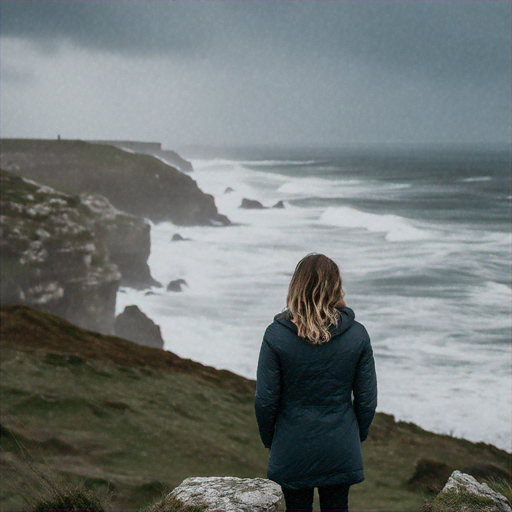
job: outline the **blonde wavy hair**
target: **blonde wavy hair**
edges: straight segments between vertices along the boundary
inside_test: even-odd
[[[338,309],[346,306],[339,267],[334,261],[322,254],[312,253],[302,259],[297,265],[289,286],[287,298],[287,311],[292,321],[297,327],[299,336],[314,344],[320,344],[329,341],[331,337],[329,327],[337,324],[339,317]]]

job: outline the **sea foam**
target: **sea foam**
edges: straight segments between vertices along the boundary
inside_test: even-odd
[[[380,232],[385,233],[386,240],[393,242],[423,240],[432,236],[429,231],[415,227],[406,218],[391,214],[385,214],[381,215],[363,212],[350,207],[328,207],[321,215],[319,221],[324,224],[332,225],[347,228],[364,228],[371,232]]]

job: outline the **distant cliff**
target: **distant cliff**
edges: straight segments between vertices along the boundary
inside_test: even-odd
[[[126,151],[143,154],[153,155],[179,170],[183,172],[192,172],[193,168],[191,162],[183,158],[177,153],[175,151],[162,149],[161,143],[149,142],[143,142],[124,140],[99,140],[97,141],[88,141],[93,143],[100,144],[110,145]]]
[[[27,180],[1,170],[1,304],[26,304],[63,317],[81,326],[107,333],[113,332],[116,295],[120,282],[128,286],[141,287],[157,284],[150,275],[146,260],[149,254],[149,225],[140,219],[117,211],[101,196],[78,196],[62,193],[50,187]]]
[[[62,191],[77,194],[81,193],[98,194],[107,197],[116,208],[140,217],[147,218],[154,222],[171,221],[178,225],[230,225],[229,219],[217,211],[213,196],[203,193],[192,178],[158,159],[145,154],[129,153],[115,147],[102,144],[96,144],[80,141],[54,140],[1,139],[1,168],[51,186]]]

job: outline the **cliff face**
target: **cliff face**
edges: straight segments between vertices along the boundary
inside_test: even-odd
[[[183,172],[192,172],[193,170],[192,164],[187,160],[183,158],[176,152],[162,149],[161,144],[162,143],[142,142],[123,140],[105,140],[101,141],[88,141],[93,143],[110,145],[130,152],[153,155],[179,170]]]
[[[2,304],[26,304],[63,317],[82,326],[104,332],[111,332],[113,328],[116,294],[121,276],[117,268],[110,260],[107,250],[92,231],[87,207],[83,205],[78,197],[61,193],[49,187],[26,181],[2,170],[1,177],[1,298]]]
[[[3,139],[1,146],[1,162],[2,168],[21,176],[41,182],[63,191],[74,193],[99,194],[106,197],[117,208],[134,215],[150,219],[154,222],[170,221],[179,225],[227,225],[231,223],[225,216],[218,213],[213,197],[201,191],[193,179],[154,157],[142,154],[133,154],[111,146],[77,141]]]
[[[95,234],[101,242],[105,245],[109,252],[111,261],[116,264],[121,274],[121,285],[139,289],[161,285],[151,277],[149,267],[147,263],[150,253],[150,225],[141,219],[116,209],[105,197],[99,195],[81,194],[80,198],[83,204],[91,210],[90,223]]]

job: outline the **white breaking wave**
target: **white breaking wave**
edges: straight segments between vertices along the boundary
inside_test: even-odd
[[[471,177],[460,180],[463,182],[476,182],[491,181],[493,177],[489,176],[481,176],[477,177]]]
[[[371,232],[380,232],[385,233],[385,239],[391,242],[422,240],[430,238],[432,235],[429,231],[415,227],[406,219],[397,215],[389,214],[380,215],[363,212],[350,207],[329,207],[321,215],[319,221],[324,224],[332,225],[347,228],[363,228]]]
[[[294,198],[315,196],[320,197],[337,197],[351,195],[355,192],[359,192],[361,180],[331,180],[319,178],[311,178],[300,178],[287,181],[276,190],[280,193],[286,194]]]
[[[251,165],[260,167],[273,167],[296,166],[300,166],[321,165],[329,162],[328,161],[322,160],[309,160],[305,161],[289,160],[255,160],[253,161],[238,161],[243,165]]]

